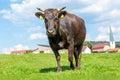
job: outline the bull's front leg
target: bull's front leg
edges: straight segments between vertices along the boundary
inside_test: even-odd
[[[60,65],[60,56],[59,51],[58,53],[59,48],[58,44],[55,42],[54,38],[48,37],[49,41],[49,43],[55,55],[55,56],[57,63],[57,72],[63,71],[62,70],[62,69]]]
[[[58,51],[58,49],[55,49],[58,47],[56,46],[52,43],[50,43],[50,45],[55,55],[55,56],[57,63],[57,72],[63,71],[62,70],[62,69],[60,65],[60,55]]]
[[[70,68],[74,70],[75,66],[74,68],[73,60],[74,48],[74,41],[72,40],[69,41],[68,52],[68,59],[70,62]]]
[[[59,51],[54,51],[55,57],[56,57],[57,65],[57,72],[63,71],[62,70],[60,63],[60,56],[58,52]]]

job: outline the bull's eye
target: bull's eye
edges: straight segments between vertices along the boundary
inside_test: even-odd
[[[45,17],[45,22],[49,22],[48,21]]]
[[[59,18],[55,18],[54,21],[57,21],[58,19]]]

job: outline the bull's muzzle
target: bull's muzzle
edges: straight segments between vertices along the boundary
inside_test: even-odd
[[[50,29],[47,30],[47,35],[50,36],[54,36],[56,34],[55,31],[55,30],[50,28]]]
[[[50,34],[54,33],[54,30],[48,30],[49,35]]]

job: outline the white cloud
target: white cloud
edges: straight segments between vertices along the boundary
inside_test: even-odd
[[[4,10],[6,9],[0,11],[1,14],[5,14],[3,16],[3,18],[8,19],[10,19],[12,17],[10,16],[11,14],[9,10]]]
[[[2,53],[6,54],[10,54],[10,50],[7,48],[3,48],[2,51]]]
[[[21,0],[19,0],[10,0],[10,2],[17,2]]]
[[[100,26],[98,29],[99,32],[103,34],[108,33],[109,33],[109,26]]]
[[[30,49],[29,46],[24,45],[20,44],[16,44],[18,45],[14,45],[13,47],[8,48],[4,48],[2,49],[2,53],[9,54],[10,54],[11,51],[18,50],[29,50]]]
[[[40,7],[44,8],[53,7],[54,8],[56,6],[55,3],[58,4],[65,3],[69,0],[61,0],[56,2],[55,0],[49,0],[49,4],[47,4],[48,2],[48,0],[23,0],[23,2],[22,0],[20,4],[20,2],[18,3],[11,3],[10,5],[10,9],[8,10],[5,9],[4,11],[4,9],[0,11],[0,13],[4,14],[3,15],[3,18],[7,19],[13,22],[14,23],[20,23],[30,21],[36,19],[34,13],[35,15],[36,10],[37,11],[36,7]],[[11,0],[11,2],[16,2],[20,0],[18,0]],[[46,4],[48,5],[45,5]]]
[[[87,13],[92,12],[90,13],[97,12],[101,12],[103,10],[102,6],[96,5],[97,4],[93,4],[91,5],[86,7],[76,11],[82,13]]]
[[[27,21],[31,23],[32,23],[32,20],[36,19],[34,15],[34,14],[37,10],[36,11],[36,7],[47,8],[51,8],[51,7],[55,8],[59,6],[60,7],[64,5],[68,5],[69,4],[70,9],[75,13],[85,14],[86,15],[82,15],[87,17],[86,19],[88,23],[91,21],[95,24],[99,24],[108,26],[111,25],[115,26],[115,28],[117,32],[115,32],[115,34],[119,34],[117,30],[119,30],[116,28],[120,27],[120,9],[119,4],[120,6],[120,0],[103,0],[105,1],[99,0],[76,0],[72,1],[68,0],[58,0],[60,1],[53,0],[49,0],[49,4],[47,4],[48,2],[48,0],[24,0],[20,2],[22,3],[18,3],[16,1],[18,0],[12,0],[10,1],[15,2],[17,3],[11,3],[10,8],[10,10],[8,10],[4,9],[0,11],[1,14],[3,14],[3,18],[7,19],[15,23],[22,22],[23,22],[23,23]],[[31,34],[30,37],[32,39],[44,38],[41,33],[34,33],[36,34]],[[97,40],[101,40],[106,38],[108,37],[104,37],[102,36],[107,35],[107,33],[105,33],[101,35],[102,32],[99,31],[100,33],[96,39]],[[28,30],[32,32],[34,31],[37,31],[37,28],[32,28]],[[76,3],[78,4],[76,5],[78,9],[74,9],[75,2]],[[103,23],[104,24],[101,24],[101,22],[100,21],[104,22]],[[38,30],[40,29],[38,26]],[[97,21],[98,23],[95,22]],[[104,23],[107,22],[109,23]],[[45,5],[46,4],[48,5]],[[91,20],[88,20],[89,19]],[[91,38],[92,40],[92,37]]]
[[[88,18],[85,20],[89,20],[86,22],[90,23],[91,22],[97,25],[99,25],[97,30],[99,32],[97,32],[98,34],[95,39],[92,38],[92,36],[91,36],[92,40],[97,40],[101,41],[106,40],[108,41],[109,39],[109,26],[112,25],[112,29],[114,37],[116,41],[120,41],[120,36],[119,38],[120,32],[119,34],[120,30],[120,5],[119,7],[120,3],[120,0],[114,0],[116,1],[108,0],[103,0],[105,1],[100,0],[94,1],[96,0],[78,0],[81,2],[86,6],[84,6],[81,8],[73,10],[77,13],[84,14],[86,15],[83,15],[87,17]],[[102,26],[104,25],[104,27],[100,27]],[[91,18],[88,17],[90,16]]]
[[[93,1],[87,0],[78,0],[79,2],[86,3],[92,2]]]
[[[46,39],[48,37],[44,34],[40,33],[35,33],[30,35],[30,39],[34,40],[42,38],[40,39]]]
[[[109,41],[109,36],[106,34],[99,34],[95,40],[96,41]]]
[[[43,29],[45,31],[44,29],[46,29],[41,27],[42,26],[34,26],[36,27],[31,27],[27,29],[28,32],[32,32],[36,31],[34,32],[39,31],[40,32],[41,31],[42,33]]]
[[[109,26],[102,26],[98,28],[98,33],[99,33],[96,38],[95,40],[98,41],[109,41],[109,28],[110,24]],[[115,40],[116,41],[120,41],[120,36],[119,38],[120,32],[120,27],[114,26],[111,25],[112,33],[113,31],[113,36]]]
[[[11,5],[11,9],[9,10],[2,10],[0,11],[3,15],[4,18],[9,20],[15,23],[20,22],[26,22],[24,21],[35,19],[33,18],[34,16],[34,10],[32,9],[36,8],[35,5],[35,3],[36,5],[38,0],[36,1],[31,2],[32,0],[27,1],[29,0],[23,0],[21,4],[19,3],[11,3],[10,7]]]
[[[25,46],[21,44],[18,44],[16,45],[12,48],[11,47],[11,51],[13,49],[14,50],[18,50],[27,49],[31,49],[27,46]]]
[[[96,38],[95,40],[98,41],[109,41],[109,34],[108,36],[109,30],[109,26],[102,26],[98,28],[98,33],[99,33]]]
[[[120,41],[120,27],[114,26],[112,26],[112,30],[114,38],[116,41]]]
[[[95,13],[104,12],[102,11],[106,10],[107,6],[110,2],[110,0],[103,0],[105,1],[97,0],[98,1],[92,0],[78,0],[81,2],[84,4],[85,4],[85,6],[84,7],[79,9],[75,9],[74,11],[78,13]],[[86,4],[87,4],[88,5],[86,5]]]
[[[114,20],[115,22],[120,19],[120,9],[113,9],[113,10],[106,12],[102,13],[97,19],[94,20],[98,21],[103,20],[107,20],[111,21],[112,19],[112,23]]]
[[[27,29],[28,33],[29,31],[31,35],[30,34],[30,38],[31,40],[42,39],[46,39],[47,37],[45,34],[45,30],[46,32],[45,27],[43,29],[41,26],[37,26],[35,27],[31,27]],[[32,33],[33,34],[31,34],[31,33]]]
[[[86,35],[85,41],[90,41],[91,39],[91,38],[90,34],[86,34]]]

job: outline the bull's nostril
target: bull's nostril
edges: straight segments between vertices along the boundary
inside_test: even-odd
[[[48,33],[53,33],[54,31],[53,30],[49,30]]]

